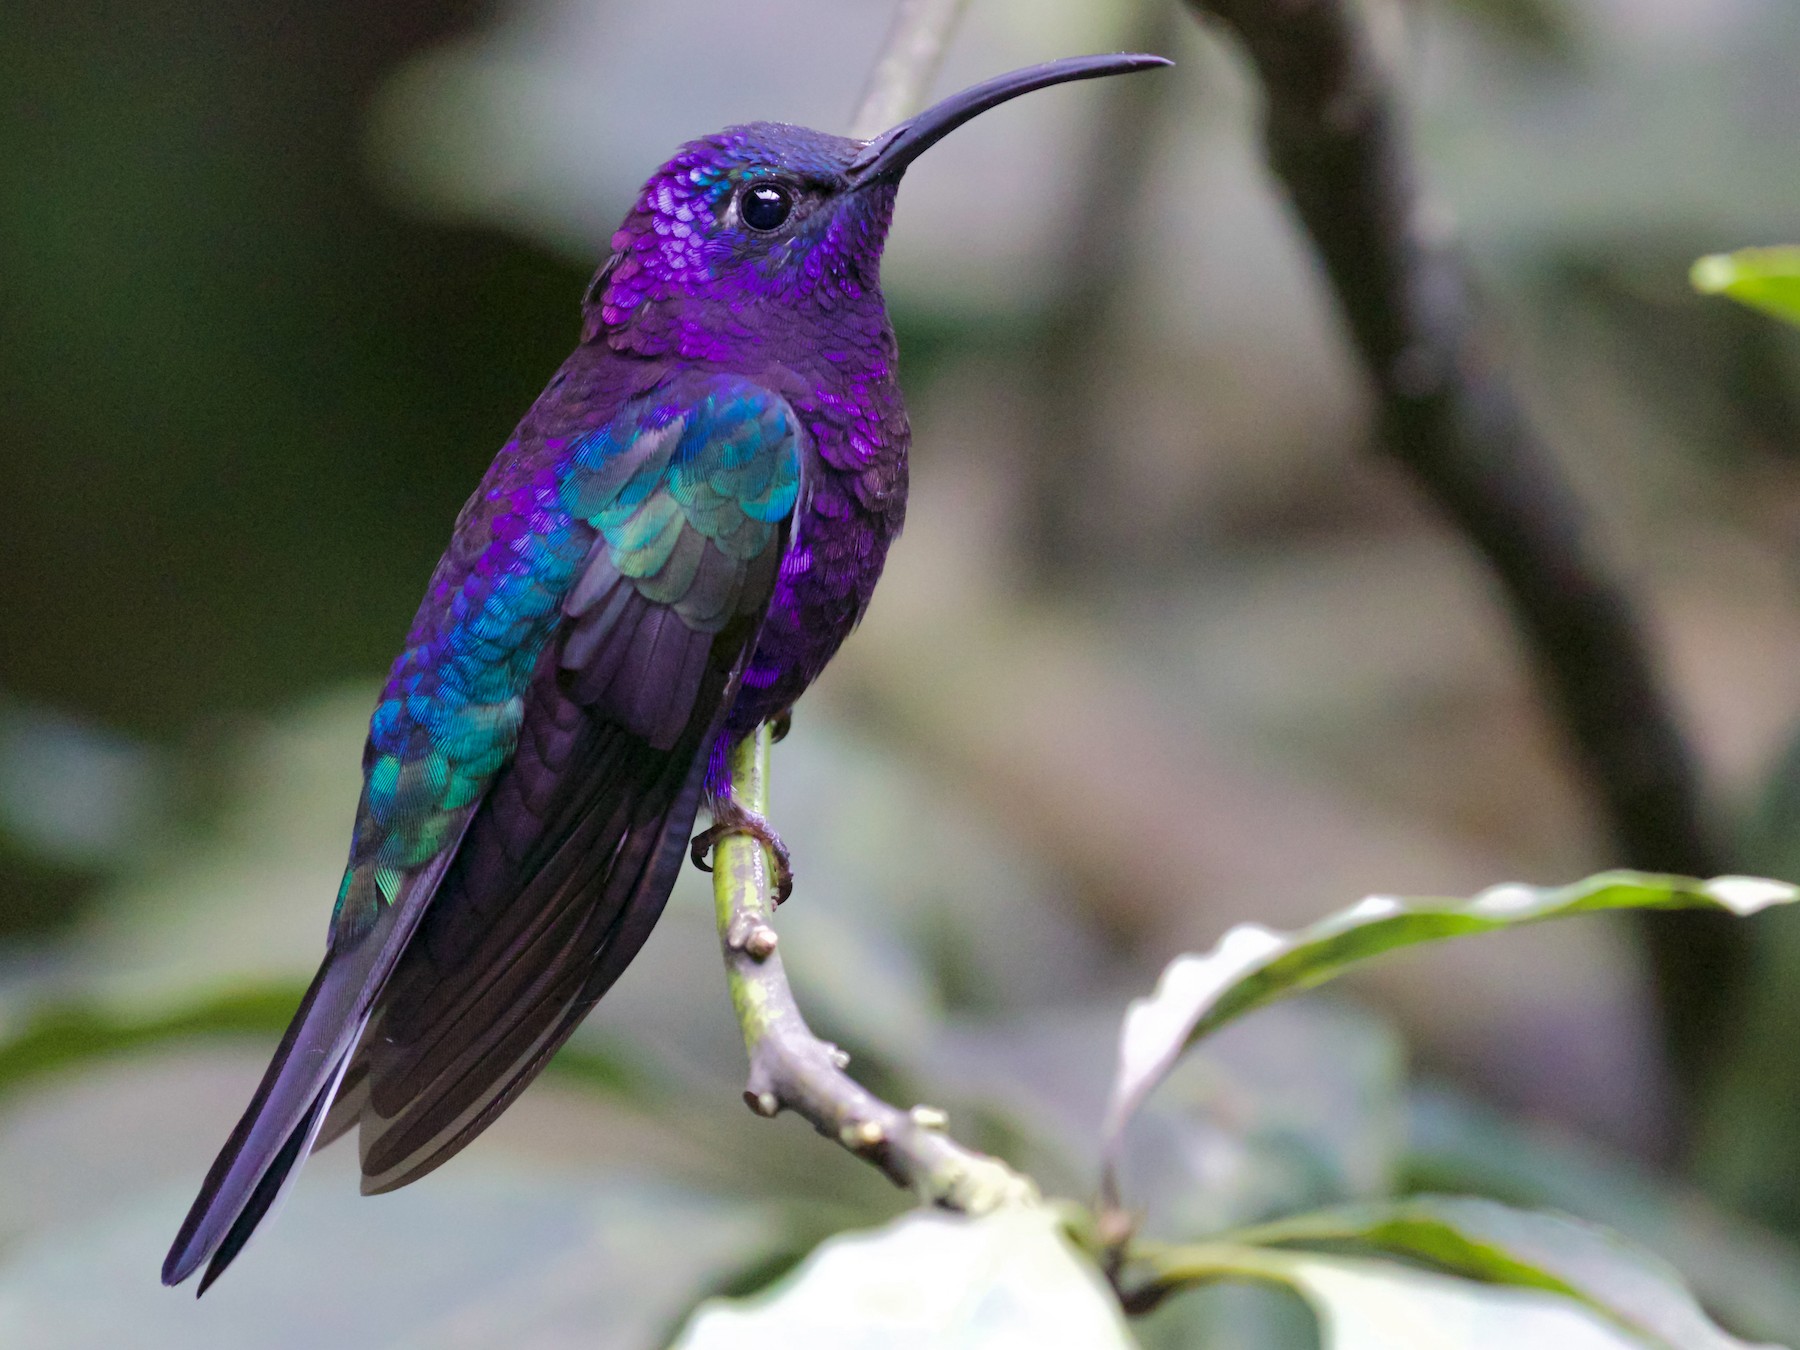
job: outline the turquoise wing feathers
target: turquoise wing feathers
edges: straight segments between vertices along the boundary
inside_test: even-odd
[[[615,666],[606,699],[629,725],[639,713],[648,735],[660,709],[677,705],[681,672],[658,669],[656,641],[619,642],[613,627],[628,613],[622,595],[668,611],[687,634],[717,633],[736,613],[752,571],[775,557],[771,545],[793,514],[802,487],[803,431],[787,401],[757,384],[729,375],[685,374],[625,406],[603,426],[573,436],[543,438],[549,456],[522,453],[523,437],[507,446],[465,508],[373,716],[364,756],[365,784],[333,922],[334,944],[354,939],[396,895],[406,876],[450,848],[519,740],[527,685],[559,633],[564,665],[580,668],[613,637]]]

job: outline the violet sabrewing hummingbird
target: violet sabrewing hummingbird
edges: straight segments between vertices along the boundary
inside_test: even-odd
[[[1155,55],[1111,55],[1062,60],[1000,76],[949,98],[867,143],[768,122],[739,126],[687,144],[646,182],[584,298],[581,342],[529,410],[463,509],[374,711],[363,755],[364,784],[323,961],[247,1109],[211,1168],[162,1268],[170,1285],[206,1264],[201,1293],[228,1267],[314,1148],[358,1127],[364,1193],[387,1192],[425,1175],[469,1143],[524,1089],[638,952],[665,905],[702,804],[715,825],[692,842],[696,858],[720,832],[747,831],[769,847],[786,890],[786,852],[768,824],[731,801],[729,750],[762,723],[784,717],[863,615],[905,510],[909,429],[894,374],[897,350],[879,286],[879,265],[900,177],[918,155],[976,114],[1043,86],[1169,64]]]

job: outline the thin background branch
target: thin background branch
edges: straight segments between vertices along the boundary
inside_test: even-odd
[[[1468,280],[1445,229],[1422,200],[1403,110],[1381,67],[1359,9],[1347,0],[1185,0],[1191,10],[1232,30],[1265,88],[1267,156],[1321,257],[1353,340],[1378,394],[1383,447],[1489,562],[1544,688],[1606,815],[1621,864],[1704,877],[1725,870],[1704,811],[1694,754],[1684,738],[1626,590],[1596,546],[1587,513],[1532,427],[1480,334]],[[1692,1086],[1729,1011],[1729,993],[1743,964],[1745,939],[1727,918],[1680,914],[1643,927],[1662,1003],[1673,1064]]]
[[[874,137],[919,110],[938,71],[954,31],[970,0],[900,0],[894,19],[853,118],[851,136],[863,139]]]

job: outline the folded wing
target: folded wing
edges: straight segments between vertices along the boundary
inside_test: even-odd
[[[681,865],[699,803],[706,762],[772,596],[800,484],[799,425],[782,399],[748,382],[710,375],[679,380],[577,446],[561,493],[566,509],[595,528],[595,541],[563,603],[564,624],[533,673],[517,751],[489,791],[412,943],[388,983],[352,1064],[326,1137],[359,1122],[365,1191],[392,1190],[433,1169],[465,1145],[522,1090],[633,958],[658,918]]]

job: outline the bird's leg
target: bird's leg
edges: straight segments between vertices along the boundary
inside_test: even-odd
[[[707,855],[720,838],[732,834],[744,834],[755,838],[767,851],[773,863],[774,900],[778,906],[790,896],[793,886],[793,871],[788,849],[765,817],[741,805],[729,794],[713,799],[710,807],[714,823],[694,837],[691,843],[692,862],[703,871],[713,871]]]
[[[765,817],[738,802],[732,788],[729,770],[724,768],[715,751],[715,762],[709,772],[706,790],[707,804],[714,823],[693,838],[690,853],[693,863],[702,871],[714,870],[706,857],[720,839],[733,833],[750,835],[764,847],[773,863],[774,901],[777,906],[790,896],[793,884],[793,870],[788,849]],[[792,712],[791,707],[775,715],[768,723],[772,742],[782,740],[791,728]]]

